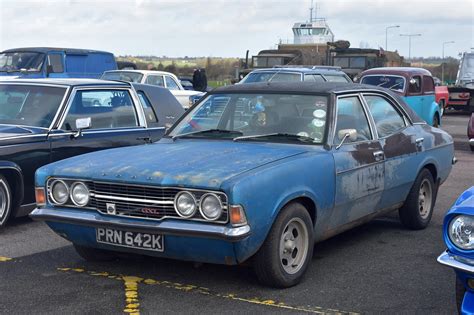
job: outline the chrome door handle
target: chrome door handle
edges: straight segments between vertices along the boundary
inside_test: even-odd
[[[166,116],[166,119],[175,119],[175,116]]]
[[[384,152],[382,151],[375,151],[374,153],[373,151],[373,156],[374,156],[376,161],[380,161],[384,159]]]

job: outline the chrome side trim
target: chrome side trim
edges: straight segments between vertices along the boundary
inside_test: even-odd
[[[72,209],[58,208],[53,209],[43,208],[36,208],[29,216],[35,220],[63,223],[91,227],[108,227],[130,231],[150,233],[155,233],[167,235],[197,237],[217,239],[233,242],[241,240],[247,237],[251,233],[251,229],[249,225],[234,227],[189,221],[170,220],[164,221],[147,221],[134,218],[123,219],[119,217],[104,215],[97,212]]]
[[[437,258],[437,262],[443,265],[462,271],[469,273],[473,273],[474,275],[474,266],[461,261],[455,256],[451,254],[447,251],[445,251]]]

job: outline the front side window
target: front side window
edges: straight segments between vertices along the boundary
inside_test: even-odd
[[[44,53],[28,52],[9,52],[0,54],[0,72],[14,72],[18,71],[37,72],[41,71],[45,57]]]
[[[384,98],[380,96],[370,95],[364,95],[367,105],[368,103],[369,110],[374,120],[379,138],[386,137],[397,132],[402,129],[406,126],[405,121],[402,115],[395,109],[393,105]]]
[[[101,77],[101,79],[105,80],[118,81],[124,81],[129,82],[140,83],[142,79],[143,75],[143,74],[137,72],[127,71],[119,71],[113,72],[115,71],[111,71],[109,72],[105,72]]]
[[[65,119],[62,128],[66,130],[76,130],[76,119],[91,117],[91,129],[106,129],[111,128],[134,127],[138,126],[137,116],[129,92],[125,90],[78,90],[75,95]]]
[[[337,99],[337,107],[336,130],[334,140],[334,144],[339,144],[344,138],[347,133],[351,130],[356,132],[356,138],[347,137],[344,143],[357,142],[367,140],[371,140],[372,136],[370,131],[369,124],[361,103],[357,96],[347,97]]]
[[[405,89],[405,78],[400,76],[386,75],[370,75],[362,77],[360,83],[365,84],[377,86],[387,88],[400,93],[403,93]]]
[[[66,91],[66,88],[25,85],[14,85],[6,84],[0,86],[0,124],[8,124],[47,128],[50,126],[59,108]]]
[[[166,75],[165,77],[166,85],[167,89],[172,90],[178,90],[180,89],[176,82],[171,77]]]
[[[52,66],[51,67],[52,73],[60,73],[64,72],[63,60],[63,56],[60,54],[49,54],[48,57],[48,65]]]
[[[146,84],[154,85],[158,86],[165,87],[164,80],[163,76],[161,75],[148,75],[146,79]]]
[[[242,93],[240,94],[214,94],[209,96],[187,114],[171,132],[169,136],[176,137],[183,136],[241,140],[285,142],[313,144],[321,144],[326,134],[328,100],[327,96],[287,94],[262,94]]]
[[[348,68],[349,66],[349,58],[347,57],[334,57],[333,60],[333,64],[334,66],[338,66],[342,68]]]
[[[350,67],[352,68],[365,69],[366,65],[366,58],[364,57],[351,57],[350,60]]]
[[[247,75],[240,83],[248,83],[267,82],[271,81],[272,82],[298,82],[302,80],[300,73],[296,73],[280,72],[277,69],[273,72],[269,71],[261,72],[254,72]]]

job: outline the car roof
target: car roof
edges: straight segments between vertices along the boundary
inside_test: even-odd
[[[280,72],[278,73],[287,72],[296,72],[308,74],[344,74],[342,70],[340,68],[336,67],[328,67],[320,66],[322,67],[315,66],[314,68],[306,67],[279,67],[259,69],[255,69],[249,73],[266,72],[273,72],[271,73]]]
[[[422,68],[410,67],[382,67],[378,68],[374,68],[366,70],[360,74],[361,77],[365,75],[374,74],[386,74],[403,75],[401,76],[408,74],[415,75],[413,74],[427,75],[431,76],[431,72],[427,70]]]
[[[145,70],[129,69],[126,69],[122,70],[110,70],[103,72],[106,73],[127,72],[129,73],[131,72],[145,74],[155,74],[168,75],[177,76],[173,74],[174,73],[164,71],[152,70]]]
[[[74,54],[74,53],[78,54],[97,53],[101,53],[112,54],[112,53],[104,51],[95,50],[87,49],[65,48],[51,47],[25,47],[23,48],[14,48],[2,51],[1,53],[18,52],[31,52],[46,53],[52,51],[57,51]]]
[[[111,81],[95,79],[85,78],[49,78],[41,78],[37,79],[20,79],[4,80],[0,80],[0,85],[5,83],[10,84],[20,83],[18,84],[26,84],[49,85],[59,85],[71,87],[72,86],[110,86],[127,87],[131,85],[127,82],[117,81]]]

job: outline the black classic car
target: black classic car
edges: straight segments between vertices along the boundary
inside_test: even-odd
[[[94,151],[116,147],[144,144],[160,139],[168,127],[183,114],[184,110],[173,95],[166,89],[154,86],[89,79],[35,79],[31,80],[14,80],[0,82],[0,227],[4,225],[9,217],[26,216],[34,207],[34,174],[37,168],[46,164],[66,158]]]

